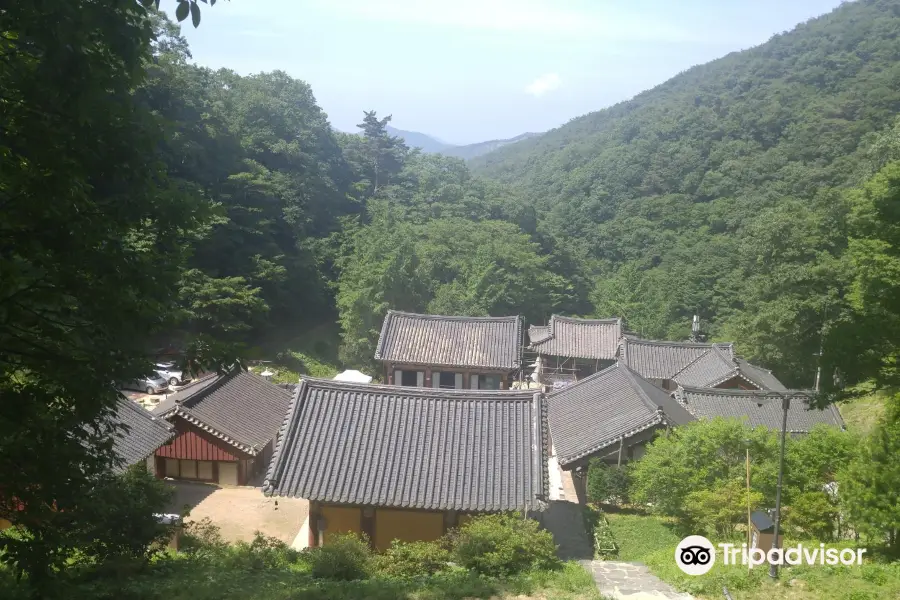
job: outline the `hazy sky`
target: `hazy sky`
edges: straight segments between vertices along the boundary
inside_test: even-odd
[[[393,115],[394,127],[426,133],[452,143],[469,143],[555,128],[570,119],[629,98],[692,66],[760,43],[840,4],[839,0],[220,0],[213,8],[203,4],[201,27],[183,26],[197,63],[214,68],[228,67],[242,74],[279,69],[308,82],[334,126],[353,132],[365,109]],[[173,13],[174,1],[161,4]]]

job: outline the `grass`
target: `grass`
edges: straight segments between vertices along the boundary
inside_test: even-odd
[[[343,582],[312,579],[303,563],[270,567],[239,565],[229,568],[184,558],[169,558],[156,562],[138,573],[130,573],[111,578],[67,582],[60,585],[56,591],[59,597],[68,600],[95,600],[121,598],[141,600],[352,600],[363,598],[378,600],[399,599],[416,600],[511,599],[600,600],[600,596],[586,570],[576,563],[566,563],[561,570],[529,572],[503,580],[482,577],[460,570],[414,580],[378,579]],[[26,600],[30,591],[23,585],[16,585],[7,571],[0,570],[0,597],[9,600]]]
[[[838,404],[838,409],[847,426],[848,430],[864,436],[870,434],[884,413],[887,398],[896,391],[890,390],[871,390],[870,392],[853,399]],[[867,391],[861,389],[858,391]]]
[[[723,598],[722,588],[727,587],[734,600],[771,600],[775,598],[790,600],[832,599],[837,600],[876,600],[900,597],[900,562],[892,562],[882,557],[865,555],[863,567],[825,565],[784,567],[777,581],[770,580],[765,567],[759,567],[749,570],[743,566],[726,566],[719,561],[707,575],[696,577],[685,575],[674,563],[674,549],[683,536],[675,529],[671,520],[651,515],[610,513],[607,517],[619,548],[619,560],[645,563],[654,574],[678,589],[709,600]],[[826,546],[835,547],[853,547],[850,541]],[[798,541],[787,539],[786,545],[795,545]],[[819,542],[807,542],[817,547]]]

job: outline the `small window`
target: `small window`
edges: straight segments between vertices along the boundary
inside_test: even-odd
[[[403,370],[400,385],[404,386],[415,387],[418,385],[419,377],[419,371],[413,371]]]
[[[441,388],[452,389],[456,387],[457,374],[453,372],[441,372],[439,376],[440,380],[439,387]]]
[[[212,461],[197,461],[197,475],[198,479],[207,480],[213,480],[213,465]]]
[[[181,460],[180,468],[181,470],[181,477],[188,479],[197,479],[197,461],[193,460]]]
[[[500,377],[497,375],[479,375],[479,389],[490,390],[500,390]]]

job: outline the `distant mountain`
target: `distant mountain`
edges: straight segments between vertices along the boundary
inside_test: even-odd
[[[495,140],[488,141],[465,145],[459,145],[447,144],[432,136],[418,132],[402,130],[387,126],[388,133],[403,139],[407,146],[420,149],[426,153],[439,153],[468,160],[486,154],[504,146],[518,142],[542,134],[538,133],[525,133],[509,139]]]
[[[460,146],[452,146],[442,151],[443,155],[444,154],[469,160],[496,150],[504,146],[528,139],[537,136],[542,135],[541,133],[527,132],[509,139],[495,140]]]
[[[426,153],[439,153],[454,146],[445,143],[431,136],[418,132],[408,131],[397,129],[388,125],[386,129],[389,134],[403,139],[407,146],[411,148],[419,148]]]

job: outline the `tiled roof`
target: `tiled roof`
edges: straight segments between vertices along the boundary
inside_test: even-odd
[[[546,419],[540,394],[529,391],[492,391],[436,389],[377,385],[308,378],[302,381],[284,422],[264,486],[266,494],[326,502],[441,510],[480,511],[504,511],[524,508],[539,509],[548,492]]]
[[[674,394],[677,400],[689,411],[698,418],[713,418],[718,417],[743,419],[752,427],[764,426],[777,431],[781,430],[783,414],[781,400],[770,392],[762,390],[743,390],[712,388],[679,387]],[[792,399],[788,415],[787,430],[792,433],[806,433],[816,425],[822,423],[836,427],[843,427],[844,423],[835,405],[829,405],[823,409],[809,409],[806,397],[811,393],[795,390],[786,390],[798,396]]]
[[[165,444],[175,436],[175,430],[169,423],[157,416],[153,415],[148,411],[127,398],[121,397],[117,403],[116,410],[112,418],[117,424],[126,426],[115,432],[113,440],[113,450],[117,457],[123,461],[119,470],[142,461],[155,452],[157,448]]]
[[[175,398],[174,406],[156,407],[153,414],[162,414],[168,417],[177,416],[218,437],[248,454],[255,455],[276,435],[282,423],[291,398],[289,391],[256,375],[235,367],[230,373],[199,380],[195,387],[189,387],[168,399]]]
[[[481,317],[426,315],[389,310],[385,318],[375,354],[376,360],[398,363],[452,367],[512,370],[519,368],[521,359],[522,322],[519,316],[501,317]]]
[[[736,357],[735,360],[742,376],[752,382],[760,389],[782,391],[787,390],[786,386],[776,378],[772,372],[756,365],[754,365],[741,358]]]
[[[530,340],[530,349],[542,355],[602,360],[615,360],[622,334],[622,320],[617,318],[605,319],[582,319],[553,315],[547,327],[534,327],[529,328]]]
[[[669,394],[643,379],[622,363],[618,363],[548,396],[548,409],[551,434],[559,463],[564,466],[618,443],[620,438],[626,438],[662,423],[681,424],[694,420],[693,416],[682,408]]]
[[[715,345],[706,343],[656,341],[627,338],[622,342],[621,353],[621,359],[633,370],[643,377],[651,379],[674,379],[675,375],[697,359],[708,352]],[[733,356],[733,344],[729,343],[715,344],[729,360]]]
[[[152,409],[153,414],[160,417],[164,417],[174,410],[177,405],[182,403],[188,399],[201,391],[206,387],[216,382],[218,378],[217,373],[212,373],[192,381],[177,392],[172,394],[168,394],[164,399],[159,401],[156,406]]]
[[[550,326],[539,326],[533,325],[529,327],[528,332],[529,343],[534,344],[546,338],[550,335]]]
[[[747,383],[760,390],[784,390],[788,389],[769,371],[752,364],[743,359],[731,355],[718,346],[714,345],[676,374],[672,379],[680,385],[691,387],[716,387],[723,383],[736,378],[742,379]]]
[[[735,377],[739,375],[738,366],[734,361],[733,357],[720,348],[713,346],[705,351],[672,377],[673,380],[682,385],[700,387],[708,386],[712,387]]]

